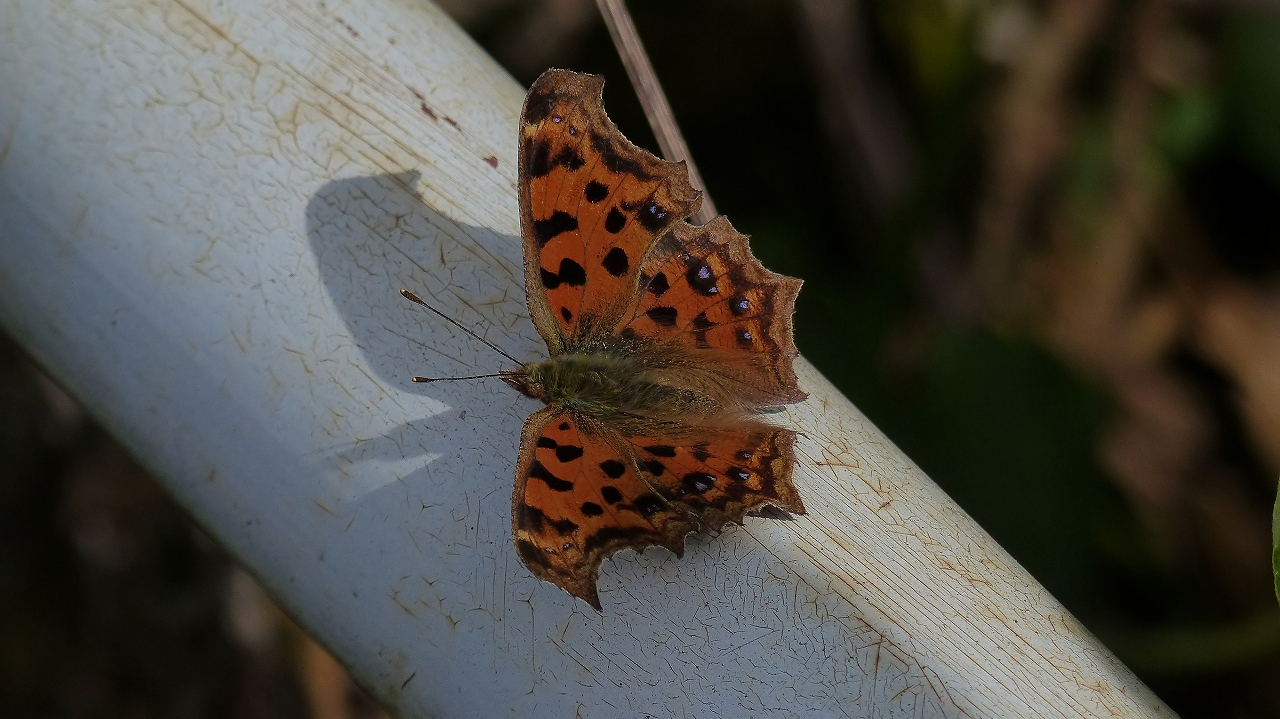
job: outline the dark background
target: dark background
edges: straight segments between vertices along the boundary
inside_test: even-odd
[[[1183,717],[1280,717],[1280,613],[1271,589],[1269,515],[1280,464],[1280,6],[1259,1],[729,0],[632,0],[634,18],[711,194],[769,268],[806,279],[795,322],[801,351]],[[285,619],[116,447],[7,343],[0,350],[0,714],[6,716],[364,716],[376,713],[321,651]],[[592,0],[451,0],[442,4],[525,85],[550,65],[601,74],[609,113],[634,142],[657,149]]]

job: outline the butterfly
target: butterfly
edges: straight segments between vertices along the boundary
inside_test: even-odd
[[[791,316],[802,281],[767,271],[751,253],[747,240],[723,216],[697,227],[685,220],[699,208],[701,193],[692,189],[684,163],[665,162],[629,142],[604,113],[601,77],[555,69],[546,71],[530,88],[520,116],[518,186],[528,308],[550,357],[499,373],[508,385],[547,404],[528,418],[521,435],[512,506],[513,536],[518,555],[532,573],[601,609],[596,583],[602,561],[619,550],[662,546],[682,556],[685,535],[703,526],[716,530],[768,505],[799,515],[806,511],[792,480],[796,432],[761,421],[759,413],[807,398],[796,384]]]

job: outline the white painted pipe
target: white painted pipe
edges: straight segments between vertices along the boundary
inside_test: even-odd
[[[412,385],[409,376],[502,368],[506,361],[398,297],[400,286],[413,289],[519,358],[544,353],[523,306],[515,190],[516,121],[523,91],[440,11],[426,4],[389,0],[2,0],[0,24],[0,322],[162,480],[176,498],[381,700],[404,716],[965,716],[1169,716],[1171,712],[807,363],[798,367],[811,399],[786,415],[805,435],[797,481],[810,514],[792,521],[754,518],[716,538],[696,534],[681,560],[660,549],[607,561],[600,579],[603,615],[529,574],[511,546],[510,495],[520,424],[537,405],[496,382]]]

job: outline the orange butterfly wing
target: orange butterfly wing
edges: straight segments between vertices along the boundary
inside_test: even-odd
[[[683,550],[684,536],[698,527],[698,519],[683,508],[671,504],[642,479],[627,448],[610,439],[608,429],[582,426],[584,421],[557,407],[547,407],[530,416],[522,433],[513,504],[513,532],[518,553],[526,566],[538,577],[558,585],[600,610],[595,578],[604,559],[620,549],[661,545],[680,555]]]
[[[798,514],[805,514],[804,506],[791,480],[795,435],[793,431],[757,422],[744,422],[731,429],[704,431],[692,436],[682,434],[627,437],[645,481],[671,502],[683,504],[713,530],[732,522],[740,523],[747,512],[769,505]]]
[[[531,315],[553,356],[598,334],[612,332],[614,322],[631,302],[643,257],[665,231],[698,208],[701,195],[690,187],[685,165],[663,161],[627,142],[602,109],[602,78],[551,69],[534,82],[521,113],[519,159],[519,198],[526,271],[526,288]]]
[[[708,350],[707,357],[716,359],[717,369],[737,383],[742,395],[760,404],[783,404],[803,400],[807,395],[798,389],[792,361],[798,354],[793,340],[791,316],[802,281],[771,272],[763,267],[751,252],[746,237],[734,229],[727,219],[721,216],[701,227],[680,222],[658,245],[642,265],[640,295],[633,309],[621,320],[618,332],[659,342],[673,342],[695,349]]]

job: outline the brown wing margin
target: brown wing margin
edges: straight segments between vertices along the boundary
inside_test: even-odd
[[[612,331],[617,316],[628,307],[636,289],[640,265],[649,249],[669,228],[698,209],[701,195],[690,186],[684,164],[665,162],[630,143],[604,114],[601,77],[555,69],[546,71],[529,90],[521,115],[518,190],[525,262],[526,287],[530,312],[552,355],[560,354],[572,343]]]

